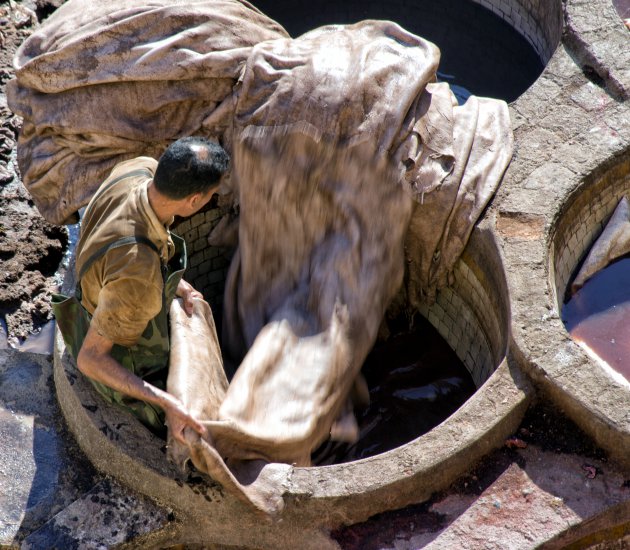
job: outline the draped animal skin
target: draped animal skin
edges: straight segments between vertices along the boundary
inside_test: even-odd
[[[177,138],[195,134],[228,141],[233,111],[233,91],[252,46],[262,41],[287,36],[286,31],[247,2],[235,0],[154,0],[145,3],[134,0],[70,0],[60,7],[19,48],[14,59],[15,79],[7,84],[7,98],[10,108],[24,119],[18,142],[18,162],[23,180],[41,214],[50,222],[60,224],[76,221],[73,216],[83,206],[117,163],[142,155],[158,158],[167,146]]]
[[[172,302],[169,312],[171,341],[171,348],[167,386],[170,393],[179,398],[193,416],[212,421],[218,419],[218,410],[224,399],[228,384],[223,368],[220,348],[212,313],[208,304],[201,300],[194,300],[193,314],[189,316],[185,311],[182,300],[178,298]],[[169,459],[184,469],[187,461],[191,460],[199,470],[208,474],[232,494],[259,511],[271,515],[281,512],[284,506],[282,495],[290,474],[290,466],[283,464],[272,464],[262,461],[232,461],[229,468],[214,447],[211,436],[204,439],[191,429],[186,429],[185,434],[187,445],[183,445],[169,434],[167,452]],[[221,423],[205,422],[208,427]]]
[[[577,292],[591,277],[614,261],[630,252],[630,205],[628,198],[623,196],[601,234],[592,246],[571,286],[572,293]]]
[[[115,162],[140,154],[159,154],[170,140],[192,133],[217,138],[232,153],[232,172],[224,183],[241,212],[233,223],[221,223],[209,237],[209,243],[237,245],[227,279],[222,334],[223,353],[238,366],[229,386],[221,368],[217,341],[207,314],[196,308],[192,319],[172,311],[172,354],[168,388],[207,424],[208,438],[187,432],[188,448],[172,443],[171,458],[181,463],[188,459],[256,509],[274,513],[282,508],[281,490],[290,472],[274,463],[309,465],[311,451],[329,436],[349,441],[357,434],[350,403],[361,393],[360,367],[374,342],[387,307],[402,295],[412,310],[446,284],[477,220],[496,190],[512,155],[512,132],[506,103],[474,96],[459,107],[447,84],[435,82],[440,53],[436,46],[386,20],[327,26],[291,40],[281,27],[244,2],[222,0],[187,3],[159,0],[146,6],[125,0],[102,3],[69,0],[17,53],[16,78],[9,86],[9,105],[25,119],[19,146],[20,171],[39,208],[47,219],[61,224],[84,204]]]
[[[354,25],[322,27],[295,39],[279,39],[254,46],[245,68],[236,109],[231,186],[240,206],[238,248],[228,274],[223,321],[223,351],[239,364],[218,415],[249,438],[227,446],[228,433],[217,433],[216,445],[231,456],[308,464],[309,453],[328,436],[331,425],[347,408],[347,397],[364,360],[375,341],[385,311],[403,284],[406,263],[414,268],[407,273],[408,293],[425,297],[445,283],[480,212],[494,192],[511,154],[511,135],[505,103],[474,98],[460,108],[447,85],[433,83],[440,53],[435,46],[389,22],[365,22]]]

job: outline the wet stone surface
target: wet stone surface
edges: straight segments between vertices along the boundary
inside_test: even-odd
[[[52,375],[52,360],[50,356],[12,350],[0,350],[0,483],[0,547],[34,549],[108,548],[131,541],[160,529],[173,519],[172,512],[98,474],[87,460],[68,431],[56,400]]]
[[[529,411],[514,437],[507,440],[503,448],[489,455],[445,491],[434,496],[428,502],[375,516],[366,522],[332,532],[333,536],[343,550],[396,550],[462,548],[493,550],[525,550],[533,548],[556,537],[562,537],[567,528],[588,522],[610,508],[619,507],[630,515],[630,479],[578,428],[559,411],[547,405],[539,405]],[[617,543],[630,544],[630,525],[626,524],[610,534],[609,539],[601,548],[613,549]]]
[[[43,548],[77,549],[82,548],[110,548],[122,543],[134,540],[161,528],[172,519],[170,511],[156,505],[149,499],[132,494],[125,488],[110,480],[106,479],[97,484],[93,489],[58,514],[41,528],[27,537],[21,547],[22,550],[37,550]]]
[[[0,545],[19,542],[92,487],[98,478],[96,473],[67,432],[55,395],[52,377],[52,360],[50,356],[5,350],[0,350],[0,454]]]

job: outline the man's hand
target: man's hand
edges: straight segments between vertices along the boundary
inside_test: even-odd
[[[187,443],[184,437],[184,430],[189,426],[201,436],[206,435],[206,429],[202,424],[189,414],[179,400],[169,394],[168,402],[163,404],[166,416],[166,424],[174,438],[186,446]]]
[[[181,297],[184,302],[184,308],[186,312],[189,316],[192,315],[194,305],[193,300],[196,299],[203,299],[203,295],[183,279],[181,279],[176,290],[176,296]]]

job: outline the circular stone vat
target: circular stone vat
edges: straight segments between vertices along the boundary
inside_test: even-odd
[[[568,297],[569,286],[586,256],[594,243],[601,234],[612,214],[622,198],[630,193],[630,172],[623,174],[623,164],[589,184],[581,186],[569,199],[559,216],[555,230],[551,255],[553,281],[558,311],[562,311],[563,305]]]
[[[508,343],[509,309],[505,279],[497,251],[479,236],[472,240],[455,267],[453,285],[438,292],[434,304],[423,304],[417,312],[435,329],[434,340],[442,338],[455,354],[469,375],[475,388],[481,387],[505,358]],[[224,283],[232,250],[208,246],[207,234],[228,212],[212,203],[193,217],[174,223],[172,230],[186,240],[190,258],[186,279],[202,292],[211,306],[220,332],[221,307]],[[403,441],[409,441],[408,433],[412,432],[416,438],[433,425],[418,420],[415,429],[404,426],[393,410],[387,410],[392,395],[385,395],[383,403],[376,403],[386,415],[393,414],[390,427],[392,441],[402,436],[394,431],[401,427],[407,436]],[[432,407],[437,417],[444,418],[449,414],[441,408],[455,408],[446,397]],[[381,433],[373,437],[381,438],[374,448],[390,448],[394,445]],[[471,394],[461,386],[452,396],[460,402]],[[438,353],[438,342],[428,342],[425,337],[423,345],[432,352]],[[323,463],[331,462],[336,452],[327,457],[326,448],[319,457],[327,459]],[[390,365],[382,361],[376,369],[385,373]],[[409,414],[415,413],[410,399],[407,404]],[[368,422],[377,422],[381,415],[375,415]],[[421,409],[423,400],[419,399],[414,403]],[[363,448],[362,456],[374,454]],[[342,445],[338,457],[346,456]],[[458,375],[455,364],[451,375]],[[459,377],[457,383],[466,382]],[[400,335],[393,331],[391,337]],[[448,368],[445,363],[443,373]],[[364,443],[359,441],[357,448]]]
[[[563,408],[595,441],[626,466],[630,465],[628,451],[630,447],[630,385],[601,361],[581,348],[577,343],[569,339],[566,329],[561,323],[555,323],[546,335],[545,347],[558,350],[554,364],[543,365],[553,383],[548,388]],[[549,267],[550,285],[558,313],[562,310],[568,287],[594,242],[598,238],[622,197],[630,195],[630,150],[626,150],[620,158],[614,159],[586,178],[570,195],[556,218],[551,235],[551,246],[549,254]],[[567,379],[554,373],[558,368],[570,368],[571,376]]]
[[[381,1],[349,0],[342,2],[330,0],[256,0],[253,5],[284,26],[292,37],[296,37],[314,28],[329,24],[349,24],[368,19],[382,19],[394,21],[407,30],[436,44],[441,51],[438,79],[449,83],[461,103],[471,94],[499,98],[511,102],[521,95],[539,76],[560,42],[563,20],[561,0],[449,0],[438,2],[427,0],[395,0]]]
[[[477,228],[455,269],[455,284],[439,292],[435,304],[423,308],[421,312],[449,344],[469,371],[478,389],[454,414],[422,436],[390,451],[360,460],[326,466],[293,469],[284,487],[285,507],[279,524],[262,521],[259,516],[211,481],[183,475],[165,460],[164,441],[157,438],[126,413],[103,402],[86,379],[79,374],[59,335],[55,343],[55,380],[60,403],[70,428],[88,457],[98,469],[116,478],[131,488],[157,500],[173,510],[177,519],[165,531],[155,534],[151,544],[210,543],[262,548],[335,548],[326,534],[330,529],[363,521],[374,514],[426,500],[434,492],[444,488],[492,449],[502,445],[506,437],[517,428],[529,401],[529,385],[522,379],[518,368],[512,368],[506,358],[509,335],[509,300],[503,267],[492,232]],[[207,243],[207,234],[227,211],[212,204],[206,210],[181,222],[173,229],[186,239],[190,252],[190,281],[206,294],[217,310],[230,251],[212,249]]]

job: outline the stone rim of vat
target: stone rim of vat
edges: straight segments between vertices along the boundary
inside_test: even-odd
[[[392,451],[357,461],[329,466],[293,469],[284,497],[286,506],[278,519],[300,532],[298,540],[303,541],[304,530],[313,532],[314,547],[327,549],[330,540],[320,538],[321,533],[340,525],[360,522],[377,513],[425,500],[434,492],[445,488],[477,460],[501,444],[517,428],[528,405],[531,389],[527,381],[506,358],[485,383],[449,418],[426,434]],[[209,542],[260,546],[263,540],[272,548],[277,543],[274,523],[261,521],[260,516],[214,484],[192,482],[166,461],[163,441],[154,436],[127,413],[102,402],[88,381],[79,374],[57,330],[54,353],[54,377],[59,402],[70,429],[88,458],[100,471],[117,479],[131,488],[175,510],[177,521],[158,536],[173,542]],[[234,517],[240,518],[235,526]]]
[[[557,212],[545,235],[541,235],[548,247],[544,263],[547,273],[544,289],[530,289],[540,300],[538,308],[520,307],[513,301],[514,320],[512,328],[515,344],[513,352],[524,369],[548,396],[581,428],[626,469],[630,467],[630,387],[616,379],[570,337],[561,318],[561,309],[565,290],[571,275],[600,232],[590,229],[590,235],[584,242],[584,248],[578,251],[578,258],[568,266],[569,273],[560,285],[556,273],[560,266],[556,265],[557,255],[563,246],[561,235],[580,224],[580,220],[569,221],[579,196],[587,194],[604,181],[617,182],[622,191],[630,192],[630,147],[624,152],[625,158],[605,162],[592,173],[576,182],[576,187],[565,196],[566,201]],[[620,193],[612,195],[604,206],[603,219],[608,219],[621,197]],[[508,249],[513,243],[506,243]]]
[[[512,343],[511,352],[544,396],[549,398],[614,459],[624,468],[630,467],[630,391],[611,377],[569,336],[560,316],[564,288],[557,288],[555,265],[558,233],[567,214],[579,196],[605,180],[627,179],[626,189],[630,189],[630,140],[627,122],[627,106],[630,93],[630,50],[627,46],[629,37],[610,0],[597,0],[587,3],[575,0],[566,3],[563,41],[537,83],[510,106],[514,119],[526,127],[529,123],[522,113],[530,113],[536,99],[543,98],[550,103],[560,96],[575,114],[568,112],[565,119],[556,119],[537,113],[536,142],[547,138],[548,151],[525,146],[517,147],[517,155],[507,172],[498,196],[484,221],[496,234],[501,247],[511,296],[512,320],[511,325]],[[569,125],[575,136],[566,142],[553,140],[551,129]],[[535,154],[545,158],[528,165],[528,159]],[[607,209],[610,214],[616,205],[611,203]],[[532,285],[531,280],[540,280],[542,285]],[[519,145],[526,143],[516,137]]]
[[[364,521],[375,514],[426,500],[435,492],[445,488],[479,459],[502,444],[517,428],[529,404],[532,387],[507,355],[509,343],[509,303],[504,271],[492,231],[476,229],[456,268],[454,286],[439,294],[435,306],[440,309],[434,325],[463,361],[479,388],[458,410],[429,432],[390,451],[364,459],[335,465],[292,469],[284,492],[285,510],[276,518],[300,532],[311,529],[319,548],[327,548],[320,534],[338,526]],[[70,429],[93,466],[131,488],[176,510],[178,520],[162,535],[173,543],[209,541],[258,547],[261,535],[268,537],[264,547],[277,547],[279,531],[261,520],[260,516],[212,482],[193,483],[165,459],[165,443],[145,429],[128,413],[104,402],[91,385],[78,371],[57,330],[54,349],[54,377],[59,402]],[[234,513],[240,518],[238,526],[251,521],[255,541],[246,529],[235,529]],[[304,547],[302,534],[292,547]]]

